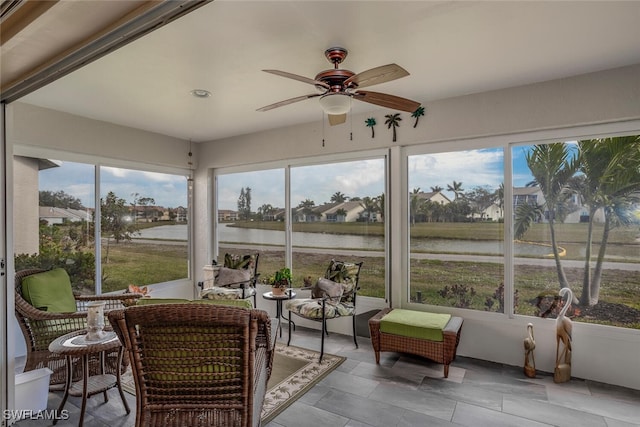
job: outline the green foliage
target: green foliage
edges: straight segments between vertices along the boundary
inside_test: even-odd
[[[91,252],[79,252],[81,251],[67,253],[59,249],[48,248],[50,249],[39,254],[20,254],[15,256],[14,262],[16,271],[33,268],[38,268],[48,270],[55,268],[62,268],[66,270],[70,277],[74,291],[82,292],[93,289],[95,281],[94,279],[95,271],[95,255]]]
[[[472,306],[473,300],[476,295],[476,292],[474,288],[466,285],[457,284],[453,284],[450,286],[446,286],[439,291],[439,295],[443,298],[449,300],[451,305],[458,308],[468,308]]]
[[[273,287],[285,288],[289,287],[292,280],[292,276],[290,268],[284,267],[277,271],[271,276],[267,279],[267,283]]]
[[[39,206],[55,207],[69,209],[84,209],[84,208],[80,199],[68,194],[61,190],[56,192],[48,191],[39,191]]]
[[[110,238],[112,237],[117,243],[123,240],[129,241],[134,234],[139,232],[135,222],[131,221],[129,208],[125,204],[125,200],[116,196],[113,192],[109,192],[106,197],[100,201],[101,205],[101,231]]]

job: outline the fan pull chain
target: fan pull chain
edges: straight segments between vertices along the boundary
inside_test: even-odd
[[[322,147],[325,147],[325,116],[323,112],[322,115]]]

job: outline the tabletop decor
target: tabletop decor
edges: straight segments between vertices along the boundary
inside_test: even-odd
[[[269,276],[267,280],[267,284],[271,285],[273,295],[284,295],[285,290],[290,287],[290,285],[292,278],[291,271],[287,266],[275,272],[272,276]]]
[[[92,301],[87,304],[87,333],[85,337],[86,341],[98,341],[104,338],[106,334],[104,331],[105,322],[104,317],[104,312],[105,302],[97,301]]]

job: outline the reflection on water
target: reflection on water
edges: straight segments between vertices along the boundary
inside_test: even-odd
[[[334,248],[351,248],[369,250],[384,250],[384,240],[381,236],[342,235],[323,233],[293,232],[293,245],[299,247]],[[477,253],[481,254],[498,255],[503,254],[503,241],[474,241],[435,239],[411,239],[411,252],[418,252]],[[242,243],[249,243],[267,245],[285,245],[284,231],[265,230],[230,227],[222,223],[219,230],[219,237],[221,242]],[[160,226],[142,230],[140,238],[182,240],[187,240],[187,224]],[[549,246],[521,243],[515,243],[514,250],[516,255],[548,256],[552,251]]]

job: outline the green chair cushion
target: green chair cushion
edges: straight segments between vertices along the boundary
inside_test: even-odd
[[[69,276],[65,270],[61,268],[57,268],[49,271],[35,274],[26,277],[22,279],[22,295],[24,299],[37,309],[50,312],[65,313],[72,313],[77,311],[76,301],[73,294]]]
[[[451,314],[432,313],[401,309],[393,309],[382,318],[380,322],[380,331],[385,333],[413,338],[442,342],[443,340],[443,330],[451,318]]]

